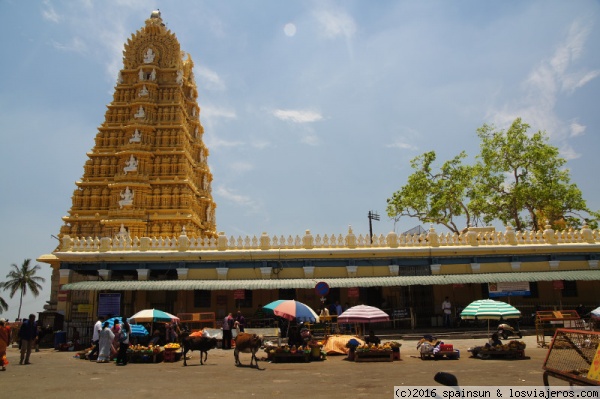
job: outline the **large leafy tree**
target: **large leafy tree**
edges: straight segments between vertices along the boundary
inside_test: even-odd
[[[17,318],[20,318],[20,314],[22,306],[23,297],[27,294],[28,290],[36,297],[39,295],[42,288],[41,283],[45,282],[45,278],[36,275],[37,271],[41,269],[39,265],[31,266],[31,259],[25,259],[23,263],[20,267],[15,264],[11,264],[12,269],[7,275],[7,281],[3,282],[0,286],[11,293],[9,295],[12,299],[18,290],[20,294],[19,308]]]
[[[462,161],[467,155],[463,152],[451,160],[444,163],[439,170],[434,171],[433,163],[437,160],[435,152],[431,151],[415,158],[411,162],[411,167],[416,171],[408,178],[408,183],[387,200],[387,212],[389,216],[397,220],[403,216],[407,216],[417,218],[423,222],[429,223],[442,224],[452,231],[460,233],[456,218],[460,216],[465,218],[470,224],[473,216],[468,206],[467,196],[473,179],[473,166],[463,165]]]
[[[540,230],[547,221],[556,228],[580,227],[582,221],[596,229],[600,214],[589,210],[578,187],[570,181],[569,170],[565,168],[566,160],[560,157],[558,149],[548,143],[547,135],[543,132],[537,132],[530,136],[527,132],[529,126],[517,118],[507,131],[497,130],[492,126],[484,125],[476,131],[481,141],[481,151],[474,166],[464,165],[463,160],[467,157],[464,152],[442,165],[439,171],[434,172],[435,152],[428,152],[410,161],[415,172],[408,178],[408,183],[388,199],[387,214],[396,220],[403,216],[418,218],[421,222],[441,224],[458,233],[456,217],[464,218],[467,225],[477,225],[481,221],[486,224],[498,220],[519,230]]]
[[[492,126],[484,125],[476,131],[481,141],[481,150],[476,167],[474,187],[469,208],[482,215],[485,223],[498,220],[519,230],[541,230],[547,222],[556,227],[580,227],[582,219],[595,226],[598,214],[589,210],[579,188],[570,181],[570,171],[565,168],[566,160],[560,156],[558,148],[549,144],[546,133],[539,131],[531,135],[526,134],[530,126],[517,117],[507,131],[497,130]]]

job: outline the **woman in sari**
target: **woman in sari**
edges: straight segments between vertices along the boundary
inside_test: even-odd
[[[109,323],[104,321],[103,328],[99,333],[99,353],[97,361],[99,363],[107,363],[110,361],[111,351],[113,347],[114,334],[109,327]]]

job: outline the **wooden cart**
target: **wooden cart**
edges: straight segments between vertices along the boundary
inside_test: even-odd
[[[543,380],[545,386],[549,386],[549,377],[553,377],[570,383],[570,385],[582,385],[587,386],[600,385],[600,332],[568,329],[557,329],[555,333],[545,360],[543,366],[544,371]]]
[[[546,336],[553,336],[557,328],[584,329],[585,327],[583,321],[575,310],[561,310],[559,311],[537,311],[535,318],[535,326],[538,346],[543,348],[548,346],[546,340]]]
[[[460,357],[460,351],[458,350],[453,350],[451,351],[440,351],[436,353],[433,353],[433,351],[429,352],[422,352],[420,353],[421,359],[425,360],[426,359],[438,359],[443,358],[445,357],[449,359],[458,360]]]

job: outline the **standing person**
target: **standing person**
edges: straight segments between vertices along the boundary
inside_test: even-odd
[[[93,347],[91,351],[88,355],[88,359],[93,360],[91,359],[94,355],[98,355],[99,351],[99,334],[103,327],[104,320],[104,316],[99,316],[98,319],[94,325],[93,329],[93,333],[92,340]]]
[[[336,309],[336,313],[338,316],[342,314],[343,313],[343,309],[341,303],[340,305],[339,301],[336,301],[335,303]]]
[[[111,353],[113,346],[113,342],[115,337],[114,334],[110,328],[108,322],[104,322],[101,330],[99,333],[99,352],[97,360],[98,363],[108,363],[110,360]]]
[[[241,311],[238,310],[235,318],[235,322],[237,322],[239,327],[239,332],[244,332],[244,328],[246,323],[245,319],[241,312]]]
[[[452,306],[448,296],[446,296],[444,301],[442,304],[443,318],[444,316],[443,322],[445,327],[449,328],[451,325],[451,320]]]
[[[223,323],[223,332],[222,345],[222,349],[231,349],[232,331],[234,320],[232,316],[232,313],[230,313],[224,318]]]
[[[31,352],[36,340],[38,333],[37,329],[37,325],[34,314],[30,314],[28,320],[23,323],[19,331],[19,338],[21,343],[20,360],[20,364],[30,364],[30,358]]]
[[[125,318],[123,320],[123,324],[119,332],[119,347],[116,362],[117,365],[123,365],[123,366],[127,364],[127,350],[129,346],[130,339],[131,333],[131,328],[129,324]]]
[[[0,321],[0,359],[1,371],[5,371],[8,363],[6,356],[6,351],[9,344],[10,338],[10,329],[6,325],[7,323],[3,317]]]
[[[113,333],[115,338],[113,340],[111,354],[111,358],[113,358],[117,355],[119,348],[120,345],[119,340],[119,336],[121,329],[120,321],[119,320],[115,318],[114,320],[113,327],[112,326],[111,330]]]
[[[77,327],[73,327],[72,339],[73,347],[74,345],[74,350],[79,350],[79,345],[80,335],[78,330]]]

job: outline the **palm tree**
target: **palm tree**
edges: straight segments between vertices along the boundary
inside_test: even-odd
[[[8,304],[0,295],[0,314],[4,313],[3,312],[3,311],[8,310]]]
[[[40,282],[45,282],[44,278],[35,275],[37,271],[41,269],[39,265],[30,266],[31,259],[25,259],[23,263],[20,267],[15,264],[11,264],[12,269],[7,275],[7,281],[0,284],[0,287],[10,291],[10,299],[14,296],[17,291],[20,291],[20,298],[18,314],[17,318],[20,319],[20,314],[24,295],[26,295],[28,288],[36,298],[38,296],[42,287]]]

